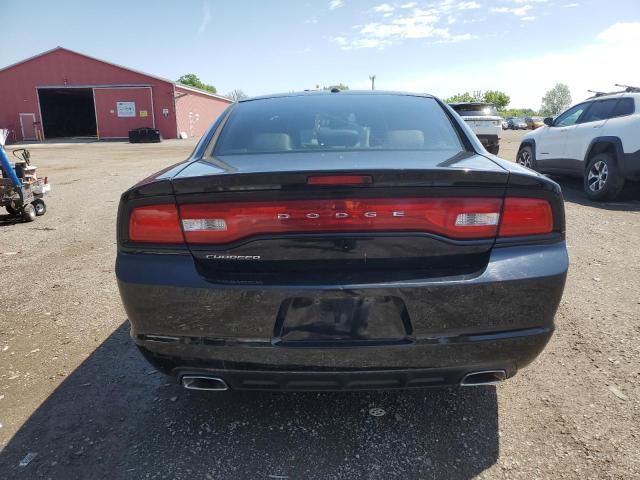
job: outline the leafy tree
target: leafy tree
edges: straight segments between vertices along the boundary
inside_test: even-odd
[[[335,85],[325,86],[324,85],[323,90],[331,90],[335,88],[339,90],[349,90],[349,88],[348,86],[341,83]]]
[[[224,95],[226,96],[226,97],[235,102],[236,102],[243,99],[248,98],[248,95],[240,89],[236,89]]]
[[[177,83],[193,87],[213,93],[217,92],[216,86],[206,84],[201,81],[198,76],[192,73],[181,76],[177,81]]]
[[[504,109],[510,102],[510,98],[505,92],[491,90],[483,93],[482,91],[477,90],[472,93],[466,92],[457,94],[450,97],[445,100],[448,103],[475,102],[483,102],[490,103],[496,106],[498,110]]]
[[[473,95],[468,92],[465,92],[461,94],[457,94],[450,97],[445,100],[446,103],[452,103],[473,102],[478,101],[474,95]]]
[[[510,97],[506,93],[499,91],[489,90],[484,93],[483,97],[483,101],[495,105],[498,110],[504,110],[510,102]]]
[[[527,108],[510,108],[512,109],[503,110],[498,113],[505,118],[518,117],[527,117],[538,116],[538,112],[534,111],[533,109]]]
[[[541,112],[546,115],[555,116],[569,107],[572,102],[571,96],[569,88],[566,84],[558,83],[551,90],[547,91],[542,100]]]

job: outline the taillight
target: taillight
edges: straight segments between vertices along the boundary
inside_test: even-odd
[[[494,238],[498,227],[502,200],[495,198],[396,198],[388,199],[298,200],[293,201],[194,204],[180,205],[180,211],[185,238],[188,243],[207,244],[222,244],[261,234],[301,233],[382,232],[396,232],[400,231],[432,233],[456,239],[473,239]]]
[[[129,241],[168,244],[190,243],[195,244],[223,244],[258,235],[300,233],[383,232],[416,232],[431,233],[455,239],[482,239],[547,234],[553,232],[553,216],[549,202],[542,199],[507,197],[502,205],[502,198],[434,198],[306,200],[271,202],[211,203],[180,205],[180,216],[174,204],[140,206],[133,209],[129,219]]]
[[[135,242],[162,243],[183,243],[184,241],[176,206],[173,204],[162,204],[137,207],[132,210],[129,220],[129,240]]]
[[[551,207],[548,201],[541,199],[527,198],[507,197],[505,201],[500,225],[499,236],[503,237],[524,236],[528,235],[547,234],[553,232],[553,216]]]

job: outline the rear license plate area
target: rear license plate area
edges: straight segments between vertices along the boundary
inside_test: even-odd
[[[346,296],[342,297],[297,297],[284,300],[279,310],[274,331],[273,344],[284,346],[325,346],[329,345],[340,346],[356,345],[403,344],[412,342],[412,327],[406,307],[402,299],[392,296],[375,296],[371,297],[355,296]]]

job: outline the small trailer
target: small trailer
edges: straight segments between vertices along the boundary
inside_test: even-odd
[[[4,149],[0,144],[0,207],[4,207],[10,215],[21,216],[24,222],[34,221],[36,217],[46,214],[46,205],[43,199],[44,195],[51,190],[47,176],[43,179],[37,177],[37,167],[30,165],[30,152],[23,148],[17,149],[12,152],[17,161],[12,165]]]

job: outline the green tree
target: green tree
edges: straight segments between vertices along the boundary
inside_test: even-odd
[[[452,96],[446,99],[445,100],[446,103],[453,103],[472,102],[479,101],[475,98],[476,97],[468,92],[465,92],[461,94],[460,93]]]
[[[324,85],[323,90],[331,90],[335,88],[335,89],[342,90],[349,90],[349,88],[348,86],[341,83],[335,85],[325,86]]]
[[[212,85],[206,84],[201,81],[198,76],[192,73],[190,73],[181,76],[176,82],[185,85],[194,87],[199,89],[213,93],[216,93],[217,91],[216,87]]]
[[[520,117],[527,117],[538,116],[538,112],[534,111],[533,109],[527,108],[511,108],[503,110],[498,113],[505,118]]]
[[[225,95],[226,97],[235,102],[236,102],[243,99],[248,98],[248,95],[243,91],[239,89],[235,89]]]
[[[551,90],[547,91],[542,100],[541,112],[545,115],[554,116],[560,113],[566,109],[571,105],[572,100],[569,88],[566,84],[558,83]]]
[[[510,97],[506,93],[499,91],[489,90],[484,93],[483,97],[483,101],[487,103],[493,104],[499,110],[503,110],[509,105],[510,101]]]

